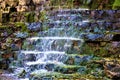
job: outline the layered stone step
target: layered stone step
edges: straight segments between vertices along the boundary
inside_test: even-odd
[[[84,78],[81,78],[80,74],[63,74],[58,72],[47,72],[45,71],[44,72],[40,70],[37,70],[31,73],[30,76],[31,79],[50,79],[50,80],[61,80],[61,79],[67,79],[67,80],[77,80],[78,79],[79,80],[79,79],[84,79]],[[76,76],[78,76],[77,78]],[[76,75],[76,76],[73,76]]]
[[[83,41],[83,39],[71,37],[31,37],[33,38],[28,38],[27,41],[24,42],[23,47],[24,50],[30,50],[45,51],[61,51],[65,52],[69,49],[76,49],[74,50],[79,51],[79,47],[82,45]]]
[[[39,63],[39,61],[59,61],[64,62],[64,61],[67,57],[65,53],[66,52],[54,51],[21,51],[21,55],[25,58],[22,60],[27,61],[32,61],[34,65],[34,61],[36,61],[36,63]]]
[[[82,32],[84,32],[91,33],[89,32],[96,33],[104,34],[105,32],[116,33],[114,32],[119,33],[120,29],[119,24],[120,26],[119,22],[113,22],[115,23],[111,22],[101,21],[96,22],[98,21],[94,22],[90,22],[89,20],[86,20],[82,22],[69,23],[69,20],[68,22],[62,21],[59,22],[61,23],[57,22],[53,22],[47,23],[47,26],[49,27],[46,27],[47,29],[56,28],[64,27],[66,30],[67,32],[70,28],[71,30],[73,26],[73,30],[77,30],[76,29],[80,32],[81,31]]]
[[[44,52],[43,54],[41,53],[38,54],[37,52],[37,55],[33,53],[29,52],[31,53],[27,53],[24,57],[23,55],[24,59],[21,60],[25,62],[23,64],[27,66],[25,67],[30,67],[28,68],[32,70],[35,69],[40,69],[38,68],[42,69],[46,69],[51,71],[54,70],[57,65],[58,65],[58,67],[61,65],[65,66],[66,65],[76,65],[76,66],[90,61],[91,59],[92,61],[93,56],[84,56],[86,55],[82,56],[77,56],[79,55],[74,53],[72,54],[64,54],[58,53],[60,54],[56,53],[52,54],[53,53],[47,52],[50,54],[46,55]],[[37,58],[38,56],[38,60]]]
[[[36,70],[41,70],[39,69],[49,71],[54,71],[57,65],[66,65],[61,62],[55,61],[45,61],[37,60],[39,61],[32,62],[28,62],[25,64],[26,66],[27,69],[28,67],[27,71],[30,72]]]
[[[120,10],[81,10],[77,9],[79,10],[75,9],[77,10],[71,9],[64,9],[62,10],[52,11],[46,13],[45,14],[43,10],[43,12],[39,12],[37,13],[33,11],[34,12],[21,12],[23,13],[15,12],[10,14],[4,13],[2,15],[2,19],[1,19],[3,23],[10,22],[32,22],[40,20],[46,20],[47,18],[49,19],[54,18],[55,20],[60,18],[57,17],[60,17],[60,15],[64,20],[65,15],[75,14],[76,15],[80,14],[81,15],[83,19],[88,19],[88,18],[93,20],[95,21],[99,20],[103,20],[111,22],[116,22],[120,21],[120,14],[119,16]],[[41,15],[42,13],[42,17],[40,17]],[[62,15],[64,16],[62,17],[61,15]],[[37,19],[34,18],[37,17]],[[78,19],[80,19],[79,16]]]
[[[59,14],[62,15],[63,15],[63,18],[65,13],[66,15],[69,14],[67,15],[72,14],[81,14],[81,16],[85,17],[86,15],[88,19],[89,18],[96,20],[103,20],[110,21],[114,22],[119,21],[120,18],[119,13],[120,11],[118,10],[72,10],[68,9],[70,10],[60,10],[51,12],[51,15],[55,15],[55,17],[58,17]],[[60,18],[58,18],[58,19],[59,19]]]
[[[33,78],[38,79],[46,77],[47,78],[52,78],[54,80],[55,79],[59,80],[60,79],[68,79],[73,80],[78,79],[82,79],[82,74],[88,73],[87,72],[87,70],[85,66],[76,66],[70,65],[66,65],[64,66],[60,66],[56,68],[56,71],[58,72],[54,72],[42,70],[36,70],[30,73],[30,76]],[[77,76],[74,76],[75,75]]]

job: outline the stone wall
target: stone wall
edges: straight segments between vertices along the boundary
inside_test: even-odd
[[[10,69],[11,65],[8,64],[10,64],[14,65],[15,62],[13,61],[17,61],[20,62],[17,60],[18,52],[18,51],[22,49],[22,46],[24,39],[28,38],[26,37],[34,36],[37,31],[44,31],[45,27],[50,28],[56,26],[56,23],[53,22],[52,24],[49,19],[53,17],[58,20],[60,19],[56,17],[56,14],[60,12],[59,11],[55,11],[50,9],[51,11],[49,12],[49,8],[47,13],[47,10],[42,10],[43,6],[47,5],[46,1],[47,2],[49,3],[49,1],[33,0],[25,0],[15,1],[15,3],[14,4],[14,0],[0,0],[1,7],[0,16],[0,23],[1,21],[3,25],[0,24],[0,65],[0,69]],[[83,54],[93,54],[96,56],[108,57],[112,57],[116,59],[118,59],[120,56],[119,51],[120,53],[120,10],[85,10],[76,12],[76,13],[82,15],[81,19],[82,18],[85,18],[90,19],[90,22],[86,22],[85,24],[81,25],[79,23],[73,24],[75,28],[81,28],[79,33],[84,32],[84,33],[80,35],[85,41],[85,42],[82,47],[81,52]],[[28,25],[30,22],[32,30],[30,29],[28,29]],[[35,26],[38,25],[38,28],[41,30],[36,30],[37,29]],[[36,29],[34,30],[36,31],[33,30],[34,26]],[[40,5],[43,3],[45,5]],[[69,25],[69,22],[68,24],[65,25]],[[73,11],[69,12],[72,13],[72,12]],[[39,1],[41,2],[36,2]],[[43,24],[46,23],[45,25]]]
[[[49,6],[49,0],[45,1],[47,0],[1,0],[0,3],[0,7],[4,14],[5,13],[14,12],[18,12],[31,11],[36,10],[40,10],[43,8],[40,6],[46,6],[46,8],[48,4]]]

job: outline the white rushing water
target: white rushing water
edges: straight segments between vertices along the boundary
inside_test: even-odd
[[[80,26],[78,27],[75,25],[80,25],[85,24],[91,21],[88,19],[82,19],[82,16],[79,12],[78,14],[69,12],[70,11],[66,9],[65,11],[69,11],[64,13],[64,10],[59,12],[58,13],[58,14],[51,19],[48,20],[50,20],[48,26],[47,24],[44,26],[45,30],[43,28],[43,31],[39,32],[38,33],[36,36],[34,36],[27,38],[24,42],[23,50],[21,50],[21,54],[22,54],[24,58],[23,61],[24,67],[28,68],[28,72],[30,72],[40,70],[38,71],[43,72],[54,71],[54,66],[68,65],[66,63],[66,62],[69,56],[68,55],[70,51],[70,54],[75,53],[75,54],[80,53],[80,48],[84,42],[83,38],[82,40],[81,38],[80,33]],[[73,10],[73,11],[77,11],[79,9],[75,10],[77,9]],[[53,19],[57,17],[59,18],[57,19]],[[82,10],[81,8],[80,10]],[[85,10],[84,8],[83,10]],[[77,19],[79,20],[76,20]],[[52,25],[49,25],[50,24]]]
[[[70,37],[30,37],[32,38],[28,38],[28,40],[36,40],[40,39],[49,40],[49,39],[56,40],[64,40],[62,39],[67,40],[79,40],[83,41],[83,39]]]
[[[23,53],[27,55],[28,54],[38,54],[42,53],[47,54],[65,54],[65,52],[55,51],[21,51],[21,53]]]
[[[26,65],[30,65],[29,66],[33,65],[37,65],[38,64],[39,65],[40,64],[44,65],[49,64],[53,64],[62,65],[66,65],[61,62],[55,61],[43,61],[40,59],[41,60],[30,62],[26,62]]]

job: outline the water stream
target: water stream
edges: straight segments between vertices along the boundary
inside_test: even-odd
[[[43,23],[47,26],[45,26],[47,29],[43,31],[38,32],[37,35],[39,36],[34,36],[27,38],[24,42],[23,46],[24,46],[23,50],[20,51],[20,55],[22,55],[22,60],[21,58],[22,64],[23,64],[26,71],[26,72],[30,74],[33,71],[37,71],[38,69],[41,73],[44,72],[54,72],[55,66],[59,66],[58,65],[62,66],[66,65],[65,62],[68,58],[68,54],[73,51],[75,52],[71,54],[79,54],[80,52],[80,48],[82,45],[84,41],[80,36],[80,29],[81,28],[73,26],[76,24],[80,24],[81,25],[89,21],[88,19],[84,20],[82,20],[82,18],[80,14],[72,13],[68,10],[66,11],[62,10],[64,11],[60,11],[55,15],[57,16],[52,17],[50,16],[49,22],[48,22]],[[52,25],[48,25],[50,24],[54,24]],[[50,23],[48,24],[46,23]]]
[[[37,77],[41,78],[42,76],[42,80],[44,80],[44,78],[46,75],[50,77],[50,74],[52,78],[52,75],[62,75],[64,76],[68,74],[70,75],[75,74],[84,74],[87,69],[85,64],[91,60],[93,59],[93,55],[84,55],[82,51],[83,45],[85,43],[85,39],[93,41],[96,39],[99,39],[105,35],[103,34],[106,29],[103,27],[101,26],[108,24],[103,20],[109,21],[108,18],[106,18],[95,20],[94,17],[90,17],[93,16],[89,14],[92,13],[88,10],[76,10],[72,9],[74,10],[60,10],[52,12],[52,10],[47,16],[47,20],[41,24],[43,25],[41,26],[40,27],[41,23],[40,22],[36,22],[30,23],[27,24],[29,30],[30,29],[33,33],[33,35],[28,37],[23,41],[22,50],[19,51],[18,60],[18,62],[17,63],[19,68],[16,70],[23,71],[22,74],[21,78],[27,78],[35,80],[34,79],[35,76],[35,79],[37,74],[38,75]],[[47,79],[50,80],[55,80],[53,79]],[[24,71],[25,73],[25,74],[23,73]],[[40,80],[38,79],[36,79],[36,80]],[[35,36],[34,34],[35,31]]]

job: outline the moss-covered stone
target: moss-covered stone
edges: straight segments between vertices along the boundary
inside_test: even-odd
[[[45,21],[47,17],[46,18],[47,15],[45,10],[44,10],[40,12],[40,19],[39,17],[40,21]]]
[[[64,74],[57,72],[41,72],[41,70],[37,70],[39,71],[35,71],[31,73],[31,79],[40,79],[47,78],[51,79],[49,78],[56,80],[61,80],[64,79],[62,80],[67,79],[73,80],[72,79],[74,80],[77,79],[80,79],[80,75],[76,73],[74,74]]]
[[[69,74],[77,72],[77,71],[80,67],[81,66],[68,65],[62,65],[64,66],[58,65],[60,66],[56,66],[55,71],[62,73]]]
[[[19,28],[20,26],[21,30],[20,31],[24,32],[28,32],[27,27],[27,25],[23,22],[16,22],[15,25],[15,27]]]
[[[34,21],[35,13],[33,12],[27,12],[27,14],[26,12],[24,16],[26,17],[26,22],[34,22],[35,20]]]

